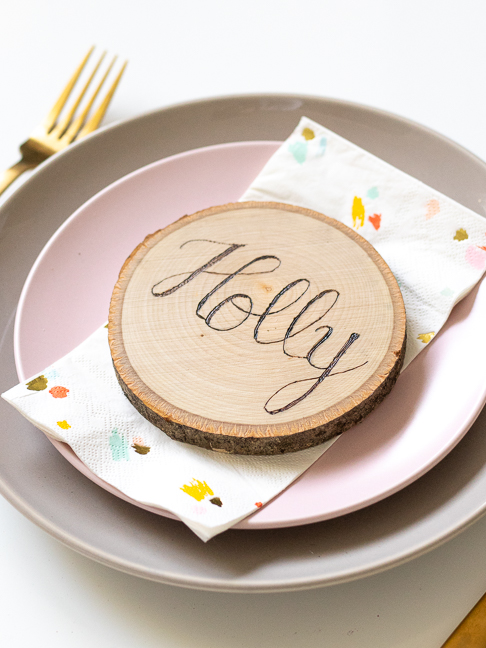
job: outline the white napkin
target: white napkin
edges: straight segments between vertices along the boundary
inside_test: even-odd
[[[143,418],[128,402],[117,383],[107,341],[107,330],[103,326],[82,344],[42,373],[1,395],[30,421],[50,436],[68,443],[81,460],[98,476],[135,500],[173,512],[205,541],[232,526],[272,499],[316,461],[336,439],[315,448],[282,456],[262,457],[224,455],[173,441]],[[407,312],[408,326],[406,365],[427,345],[444,324],[453,306],[468,293],[482,275],[486,264],[486,224],[480,216],[308,119],[304,117],[294,132],[269,161],[241,199],[286,202],[310,208],[337,219],[354,228],[374,245],[390,266],[400,284]]]

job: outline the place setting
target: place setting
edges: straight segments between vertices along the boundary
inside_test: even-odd
[[[2,408],[6,437],[2,492],[24,513],[66,544],[101,562],[144,577],[189,587],[230,591],[280,591],[319,586],[374,573],[420,554],[445,540],[482,513],[480,455],[486,449],[474,423],[486,400],[481,368],[486,356],[481,313],[486,295],[481,281],[486,265],[486,228],[476,206],[486,167],[452,143],[406,120],[343,102],[308,97],[257,95],[206,100],[170,107],[104,128],[52,158],[1,207],[14,230],[30,223],[24,207],[36,199],[43,208],[20,269],[13,250],[2,256],[0,271],[12,280],[8,299],[19,306],[2,320],[4,380]],[[23,449],[16,446],[16,429],[27,439],[38,436],[37,470],[22,475]],[[423,159],[440,151],[451,161],[433,177]],[[55,205],[61,172],[68,200]],[[469,186],[447,173],[451,165],[469,177]],[[52,485],[39,492],[42,477]]]

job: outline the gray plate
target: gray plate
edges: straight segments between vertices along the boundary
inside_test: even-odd
[[[49,441],[2,400],[0,404],[0,490],[18,510],[59,540],[83,554],[115,568],[150,579],[193,588],[227,591],[278,591],[304,589],[343,581],[374,573],[417,556],[451,537],[483,514],[486,507],[486,416],[484,411],[461,443],[432,471],[401,492],[359,512],[333,520],[295,528],[264,531],[229,531],[204,544],[181,523],[151,514],[114,497],[82,476],[53,447]],[[220,98],[174,106],[108,127],[46,162],[0,209],[0,392],[17,383],[13,354],[13,324],[16,306],[26,275],[41,249],[60,224],[85,201],[113,181],[142,166],[181,151],[224,142],[251,140],[281,140],[287,137],[303,114],[308,116],[474,210],[486,199],[486,165],[463,149],[435,133],[406,120],[370,108],[321,98],[270,95]]]

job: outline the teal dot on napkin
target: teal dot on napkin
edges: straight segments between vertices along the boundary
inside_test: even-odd
[[[289,144],[288,149],[292,154],[295,159],[299,164],[303,164],[305,162],[307,154],[307,146],[308,148],[307,142],[301,142],[297,141]]]

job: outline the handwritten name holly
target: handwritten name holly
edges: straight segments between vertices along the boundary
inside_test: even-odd
[[[293,381],[278,390],[265,402],[264,409],[269,414],[274,415],[292,408],[309,396],[329,377],[356,370],[368,362],[343,371],[335,371],[339,362],[360,336],[358,333],[351,333],[348,339],[328,365],[323,367],[316,364],[315,356],[318,349],[329,339],[333,332],[333,328],[327,325],[318,326],[314,332],[326,329],[323,334],[304,356],[294,354],[289,351],[289,340],[296,337],[324,318],[338,301],[340,294],[336,289],[323,290],[307,302],[289,324],[283,336],[272,340],[262,339],[262,325],[270,318],[284,311],[302,299],[312,284],[307,278],[301,278],[289,283],[272,298],[262,313],[254,313],[254,303],[250,295],[237,292],[223,299],[206,314],[202,313],[205,305],[214,295],[235,278],[242,275],[273,273],[281,265],[281,261],[276,255],[265,255],[256,257],[230,273],[215,272],[211,269],[237,250],[246,246],[242,244],[229,244],[203,239],[185,241],[181,248],[188,244],[207,242],[227,246],[222,252],[214,256],[196,270],[164,278],[153,286],[151,291],[153,296],[159,298],[166,297],[180,290],[203,273],[221,275],[225,277],[198,302],[195,313],[211,329],[222,332],[232,330],[240,326],[251,316],[258,318],[253,331],[253,340],[259,344],[281,344],[283,353],[289,357],[304,359],[313,367],[323,372],[316,377]],[[278,397],[282,401],[284,391],[294,388],[302,382],[303,393],[282,406],[276,407],[270,404]],[[232,321],[217,325],[222,313],[233,306]],[[180,282],[163,291],[161,286],[171,278],[185,276]],[[314,320],[311,315],[313,309],[320,301],[324,309]],[[274,262],[274,267],[269,270],[258,270],[258,264]],[[291,298],[295,291],[300,291],[296,298]]]

